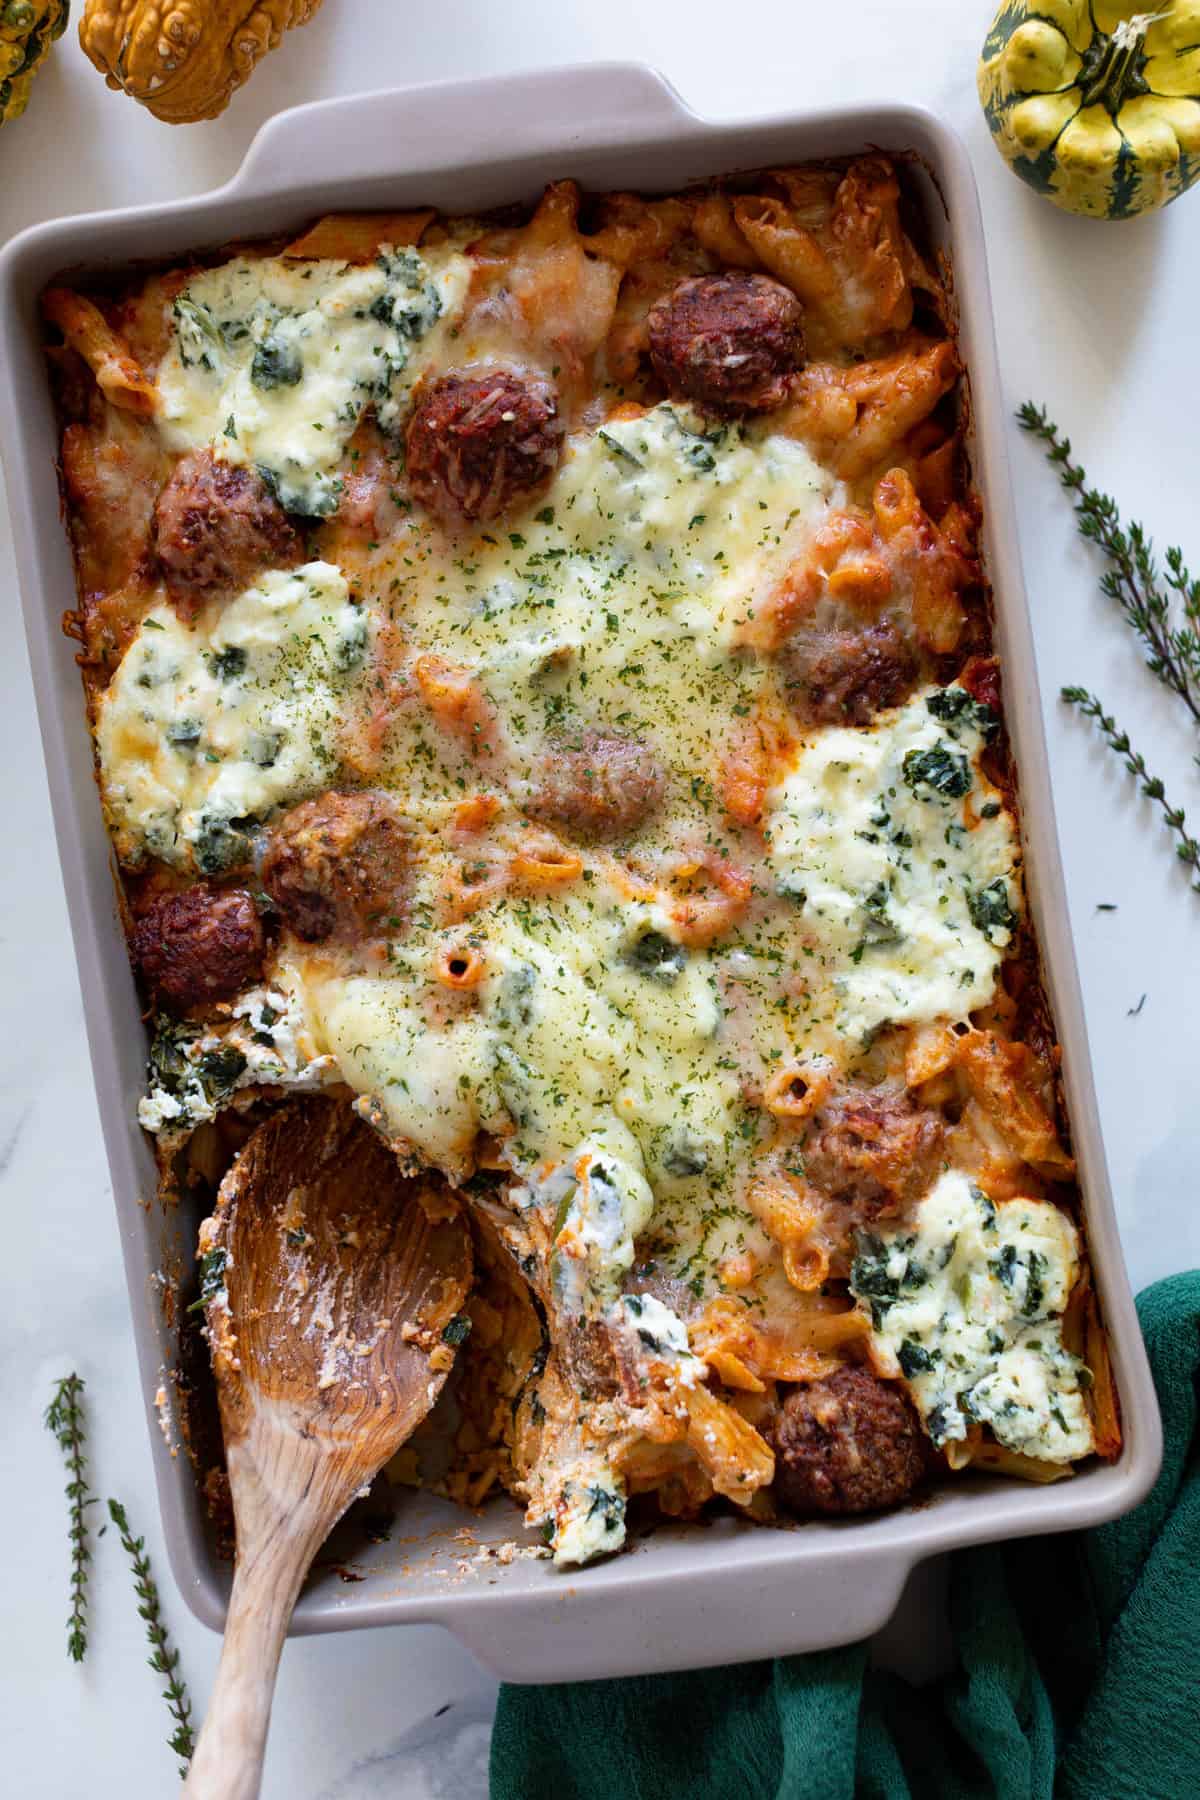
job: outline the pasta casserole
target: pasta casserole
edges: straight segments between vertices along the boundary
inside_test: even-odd
[[[965,453],[948,271],[926,255],[897,170],[873,155],[837,166],[774,169],[655,199],[552,183],[534,209],[460,220],[429,212],[327,216],[294,241],[241,245],[87,291],[51,287],[42,298],[61,419],[61,480],[78,575],[76,636],[132,957],[152,1017],[149,1076],[139,1118],[157,1140],[164,1192],[206,1204],[248,1136],[279,1108],[351,1107],[411,1171],[437,1171],[472,1225],[477,1285],[446,1338],[459,1363],[434,1474],[415,1445],[397,1470],[474,1505],[502,1486],[566,1566],[620,1549],[630,1506],[685,1519],[716,1503],[758,1520],[872,1512],[974,1468],[1042,1482],[1120,1448],[1119,1418],[1080,1225],[1054,1036],[1024,897],[1017,797]],[[201,1299],[220,1304],[223,1265],[201,1253]],[[304,1264],[303,1192],[287,1240]]]

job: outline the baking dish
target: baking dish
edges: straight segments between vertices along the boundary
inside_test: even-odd
[[[882,148],[907,159],[924,196],[929,236],[953,261],[962,353],[970,374],[971,463],[985,505],[985,550],[996,599],[996,638],[1007,675],[1007,716],[1021,778],[1030,893],[1060,1038],[1090,1241],[1124,1410],[1125,1443],[1120,1460],[1045,1489],[972,1479],[910,1510],[877,1519],[765,1531],[723,1518],[702,1527],[658,1527],[627,1555],[572,1579],[531,1560],[477,1560],[474,1546],[506,1542],[519,1528],[511,1503],[502,1500],[479,1521],[426,1494],[404,1501],[392,1537],[355,1558],[364,1579],[347,1589],[331,1568],[314,1576],[295,1613],[297,1632],[423,1620],[443,1623],[508,1680],[586,1678],[703,1665],[854,1640],[886,1621],[914,1562],[957,1544],[1091,1525],[1129,1510],[1145,1493],[1158,1468],[1160,1437],[1154,1396],[1121,1257],[1091,1080],[1074,957],[1069,937],[1029,627],[1017,550],[978,201],[962,144],[927,113],[892,104],[742,124],[707,124],[689,111],[661,78],[644,68],[611,65],[357,97],[293,110],[267,124],[232,182],[214,194],[172,205],[61,221],[24,233],[0,257],[0,288],[8,326],[0,424],[33,670],[99,1101],[121,1227],[166,1537],[175,1576],[198,1617],[221,1624],[230,1572],[214,1555],[190,1463],[171,1428],[160,1434],[157,1397],[178,1357],[164,1286],[191,1265],[191,1221],[156,1207],[154,1159],[134,1120],[143,1082],[144,1034],[119,922],[76,667],[58,622],[74,588],[54,471],[57,437],[39,344],[35,297],[50,276],[70,266],[92,271],[297,227],[325,209],[435,205],[456,213],[534,197],[546,180],[567,174],[594,188],[672,189],[711,174]]]

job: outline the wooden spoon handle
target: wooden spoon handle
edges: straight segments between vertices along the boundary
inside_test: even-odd
[[[258,1800],[276,1674],[290,1618],[314,1549],[308,1534],[293,1535],[284,1526],[263,1540],[244,1562],[240,1557],[233,1584],[221,1658],[211,1699],[183,1790],[190,1800]]]

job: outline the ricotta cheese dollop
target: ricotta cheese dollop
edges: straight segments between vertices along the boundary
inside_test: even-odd
[[[1018,844],[1013,819],[979,766],[989,720],[961,688],[931,688],[865,727],[825,729],[803,745],[788,776],[769,798],[768,857],[781,893],[792,898],[813,950],[813,983],[829,990],[827,1024],[840,1036],[862,1041],[884,1024],[962,1018],[991,999],[998,968],[1016,925]]]
[[[134,864],[147,854],[212,875],[246,858],[246,828],[280,803],[298,800],[327,786],[335,772],[342,700],[366,654],[371,622],[367,611],[351,600],[345,576],[332,564],[317,561],[293,570],[272,570],[228,604],[213,602],[193,624],[185,624],[171,606],[161,603],[146,616],[100,702],[96,733],[105,806],[121,860]]]
[[[917,1208],[914,1224],[862,1236],[850,1279],[853,1292],[871,1314],[873,1347],[885,1371],[903,1376],[935,1445],[964,1440],[971,1424],[988,1425],[1002,1446],[1042,1461],[1066,1462],[1088,1455],[1095,1441],[1083,1391],[1090,1378],[1085,1365],[1062,1343],[1062,1315],[1078,1271],[1078,1233],[1067,1215],[1050,1202],[1019,1198],[995,1203],[961,1171],[947,1170]]]

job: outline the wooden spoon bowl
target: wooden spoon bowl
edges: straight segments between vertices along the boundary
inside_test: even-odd
[[[388,1148],[346,1103],[315,1097],[280,1110],[250,1137],[221,1184],[214,1214],[201,1228],[202,1284],[237,1532],[237,1559],[222,1657],[210,1707],[185,1786],[186,1794],[210,1800],[251,1800],[258,1794],[275,1673],[292,1610],[311,1561],[336,1521],[430,1411],[454,1362],[454,1349],[442,1335],[469,1293],[472,1273],[471,1241],[460,1201],[440,1179],[405,1177]]]

